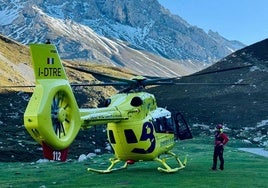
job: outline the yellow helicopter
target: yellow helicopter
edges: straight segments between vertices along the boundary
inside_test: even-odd
[[[65,161],[70,146],[81,128],[84,129],[97,125],[107,124],[107,133],[108,139],[114,151],[114,157],[110,159],[110,164],[105,170],[88,168],[88,171],[92,171],[102,173],[108,173],[117,170],[126,168],[130,164],[141,161],[154,161],[159,162],[162,166],[157,169],[162,172],[172,173],[186,167],[187,158],[182,162],[177,154],[171,151],[175,144],[174,138],[177,137],[182,140],[192,138],[192,134],[186,121],[180,113],[172,116],[170,111],[164,108],[158,107],[155,97],[152,94],[142,91],[143,87],[150,85],[175,84],[173,81],[178,78],[152,78],[148,79],[142,76],[137,76],[130,80],[112,77],[108,75],[101,75],[112,79],[116,79],[118,82],[83,84],[76,84],[76,86],[105,86],[109,85],[114,86],[126,86],[127,88],[115,95],[107,99],[106,106],[99,108],[79,109],[71,87],[56,48],[54,44],[31,44],[30,49],[35,77],[36,85],[34,91],[25,111],[24,116],[24,124],[26,129],[33,138],[42,145],[45,158],[52,160]],[[176,159],[178,166],[173,168],[165,162],[170,158]],[[93,74],[98,74],[80,67],[66,66],[66,67]],[[125,163],[117,169],[115,165],[121,162]],[[227,71],[232,69],[227,69],[221,71]],[[213,73],[213,71],[204,74]]]
[[[187,158],[182,162],[177,155],[170,151],[175,144],[174,137],[177,136],[181,139],[193,138],[189,128],[181,114],[177,114],[175,120],[167,109],[158,107],[154,95],[140,90],[145,86],[150,85],[172,84],[171,79],[163,78],[146,79],[145,77],[137,76],[131,80],[121,79],[117,82],[107,83],[86,84],[91,86],[114,85],[126,85],[126,89],[108,99],[105,107],[99,108],[79,109],[63,66],[60,60],[56,47],[51,44],[31,44],[30,49],[36,82],[36,86],[24,114],[24,123],[25,127],[31,136],[43,146],[44,154],[46,158],[53,160],[58,160],[62,161],[66,160],[68,149],[81,128],[89,128],[94,125],[100,125],[107,124],[107,131],[108,139],[114,151],[114,158],[110,159],[111,164],[107,169],[103,170],[88,168],[89,171],[93,171],[101,173],[108,173],[115,170],[127,168],[128,164],[132,164],[139,161],[157,161],[163,165],[157,169],[160,171],[167,172],[175,172],[185,167]],[[164,154],[175,159],[178,163],[178,167],[172,168],[166,163],[167,157],[160,158]],[[86,72],[91,72],[81,68],[69,66],[67,67]],[[125,163],[120,167],[115,169],[115,165],[122,161]],[[182,126],[179,127],[179,121],[183,120]]]

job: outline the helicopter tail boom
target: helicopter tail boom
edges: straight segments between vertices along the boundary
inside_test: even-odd
[[[94,125],[101,125],[113,122],[118,122],[122,120],[126,120],[130,117],[124,116],[122,115],[122,111],[121,113],[117,108],[113,107],[103,107],[105,108],[87,109],[80,109],[80,114],[82,122],[82,128],[88,128]]]

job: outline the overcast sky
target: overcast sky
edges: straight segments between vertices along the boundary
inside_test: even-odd
[[[249,45],[262,40],[268,38],[268,0],[158,0],[165,8],[169,9],[172,14],[178,15],[190,24],[198,27],[202,29],[207,32],[210,29],[217,32],[221,35],[229,40],[237,40],[247,45]]]

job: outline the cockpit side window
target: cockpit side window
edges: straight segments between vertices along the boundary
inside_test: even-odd
[[[153,119],[153,124],[156,132],[159,133],[173,133],[174,131],[173,119],[170,117],[161,117]]]

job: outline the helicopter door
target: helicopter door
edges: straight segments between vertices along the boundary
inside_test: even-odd
[[[190,130],[188,124],[185,119],[181,113],[177,113],[175,117],[175,136],[181,140],[188,139],[189,139],[193,138]]]

